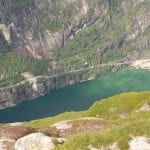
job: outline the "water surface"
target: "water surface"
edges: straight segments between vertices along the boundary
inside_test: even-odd
[[[96,100],[101,100],[99,99],[110,97],[110,96],[124,92],[131,91],[141,91],[150,90],[150,71],[145,70],[126,69],[119,71],[103,77],[95,79],[95,80],[76,84],[63,88],[56,90],[54,90],[50,92],[44,96],[34,99],[36,100],[23,102],[22,103],[14,107],[5,109],[4,110],[0,110],[0,122],[10,122],[27,121],[55,115],[59,113],[65,112],[68,111],[77,111],[86,109],[92,105]]]

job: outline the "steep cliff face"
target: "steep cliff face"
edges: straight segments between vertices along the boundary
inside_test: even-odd
[[[149,5],[148,1],[144,0],[140,0],[136,1],[134,0],[122,1],[118,2],[114,0],[109,0],[105,1],[101,0],[100,1],[96,0],[92,1],[88,0],[66,0],[62,1],[58,0],[54,1],[50,0],[38,0],[12,1],[2,0],[0,3],[1,7],[0,12],[0,25],[1,33],[6,41],[16,53],[23,55],[30,55],[36,58],[40,58],[48,55],[49,51],[52,49],[62,49],[68,42],[71,39],[81,30],[85,27],[87,27],[94,23],[100,18],[107,18],[107,23],[116,26],[116,23],[120,22],[121,18],[128,14],[130,12],[134,11],[134,9],[142,9],[140,13],[139,10],[135,10],[135,14],[131,16],[129,24],[124,29],[132,34],[129,38],[130,39],[136,38],[137,34],[145,31],[145,29],[149,27],[150,22],[148,18],[149,14],[148,7],[141,5],[147,4]],[[116,22],[114,14],[115,16],[122,17]],[[121,24],[126,25],[122,21]],[[139,8],[136,7],[139,6]]]
[[[50,0],[35,0],[15,1],[17,2],[11,1],[2,1],[0,2],[1,6],[1,16],[0,21],[1,19],[2,32],[6,41],[11,45],[14,51],[20,54],[25,55],[30,55],[36,58],[40,58],[47,55],[50,49],[58,49],[63,48],[67,41],[74,35],[76,31],[83,27],[83,25],[90,24],[94,22],[99,15],[102,15],[108,11],[108,2],[102,2],[100,7],[97,6],[96,1],[88,1],[82,0],[84,1],[74,0],[66,0],[62,1],[58,0],[54,1]],[[91,16],[87,15],[91,6],[94,7],[92,11],[93,11]]]
[[[119,68],[124,65],[100,66],[103,64],[118,62],[126,62],[133,60],[150,57],[150,19],[149,21],[150,13],[149,9],[150,5],[149,0],[77,0],[15,0],[1,0],[0,3],[0,80],[0,102],[2,102],[1,107],[10,106],[26,99],[31,99],[44,93],[51,89],[60,87],[77,82],[93,78]],[[21,74],[30,72],[34,77],[38,76],[36,82],[30,82]],[[23,93],[21,97],[20,91]]]

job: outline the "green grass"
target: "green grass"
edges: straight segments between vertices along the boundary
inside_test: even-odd
[[[72,146],[72,150],[83,149],[81,150],[86,150],[89,145],[91,145],[94,147],[98,148],[102,146],[108,146],[114,143],[117,143],[118,147],[122,150],[127,150],[128,148],[128,142],[132,137],[141,135],[150,136],[150,126],[149,128],[150,120],[150,112],[140,112],[136,113],[135,110],[138,110],[145,103],[150,103],[150,94],[149,92],[147,93],[138,93],[140,94],[134,93],[124,94],[113,97],[106,100],[95,103],[88,111],[87,113],[91,116],[99,115],[100,118],[113,119],[114,121],[114,119],[118,121],[118,126],[112,129],[111,128],[103,132],[78,135],[74,137],[73,137],[69,140],[63,145],[56,148],[58,150],[68,150],[70,146]],[[128,118],[124,120],[120,120],[118,115],[122,113],[123,112],[128,112],[129,117]],[[114,110],[112,113],[112,108],[114,108]]]
[[[106,147],[115,143],[116,143],[118,147],[122,150],[127,150],[128,148],[128,142],[132,137],[137,136],[143,135],[144,136],[150,137],[150,112],[148,111],[143,111],[139,112],[135,111],[138,110],[145,104],[150,104],[150,93],[149,91],[147,92],[137,92],[125,93],[108,98],[101,101],[98,101],[86,111],[78,112],[69,112],[52,117],[33,121],[24,123],[24,125],[37,128],[46,128],[50,126],[50,125],[63,120],[70,120],[85,117],[97,117],[105,120],[105,125],[106,123],[107,128],[102,131],[82,134],[73,136],[62,145],[59,145],[54,149],[59,150],[69,150],[71,146],[71,150],[86,150],[89,145],[91,145],[96,148],[100,148],[102,146]],[[124,114],[125,112],[127,115],[125,118],[119,117]],[[74,124],[79,124],[79,119],[78,121],[74,120]]]
[[[91,145],[96,148],[98,148],[102,146],[106,146],[104,147],[114,144],[112,143],[117,143],[118,147],[122,150],[127,150],[128,148],[128,142],[132,137],[137,136],[143,135],[149,137],[150,137],[150,126],[149,128],[150,120],[150,112],[142,112],[136,113],[134,112],[130,117],[123,122],[121,121],[119,121],[120,125],[116,126],[118,127],[108,129],[104,131],[100,132],[84,134],[75,136],[70,139],[63,145],[58,146],[56,149],[57,150],[68,150],[70,145],[71,147],[72,145],[72,150],[77,150],[79,149],[86,150],[89,145]]]
[[[150,118],[149,120],[150,114],[147,112],[141,117],[141,118],[135,121],[134,120],[128,121],[127,119],[125,124],[120,123],[122,124],[121,125],[115,128],[111,129],[101,132],[91,133],[79,135],[73,137],[66,142],[65,143],[64,145],[61,145],[56,148],[56,150],[69,150],[69,147],[72,146],[72,150],[80,150],[78,149],[86,150],[89,145],[91,145],[96,148],[100,148],[102,146],[106,146],[104,147],[114,144],[112,143],[117,143],[118,147],[122,150],[127,150],[128,148],[128,142],[132,137],[141,135],[150,136],[150,127],[149,129]],[[136,118],[138,117],[135,114]],[[142,119],[142,121],[139,120]],[[149,115],[148,117],[148,113]]]
[[[54,117],[44,118],[45,119],[34,120],[30,122],[25,122],[24,125],[36,128],[45,128],[57,122],[65,120],[75,119],[80,118],[84,116],[84,112],[65,112],[65,113],[58,115]]]
[[[17,11],[15,10],[20,9],[26,6],[30,6],[33,2],[33,0],[13,0],[11,4],[10,2],[10,5],[7,9],[7,11]]]
[[[150,112],[146,111],[136,112],[136,110],[138,110],[145,104],[150,104],[150,92],[132,92],[130,93],[125,93],[108,98],[101,101],[98,101],[86,111],[78,112],[69,112],[52,117],[33,121],[24,123],[24,125],[36,128],[46,128],[55,123],[64,120],[69,120],[85,117],[97,117],[105,120],[105,124],[107,127],[106,129],[102,131],[83,134],[73,136],[62,145],[59,145],[54,149],[59,150],[70,150],[70,146],[72,150],[86,150],[89,145],[91,145],[96,148],[99,148],[103,146],[106,147],[116,143],[118,147],[122,150],[127,150],[129,146],[128,145],[129,140],[130,140],[135,136],[145,136],[150,137]],[[126,112],[127,116],[125,118],[119,117]],[[75,120],[74,123],[77,124],[79,123],[79,119],[78,121]]]
[[[141,107],[146,103],[150,104],[150,92],[134,92],[130,93],[125,93],[108,98],[100,101],[95,102],[87,111],[77,112],[67,112],[53,117],[42,119],[29,122],[26,122],[25,125],[28,125],[34,127],[46,127],[49,125],[56,123],[56,122],[68,119],[73,119],[83,117],[97,117],[107,119],[113,119],[111,120],[117,119],[117,120],[121,119],[119,115],[123,113],[128,113],[129,116],[132,116],[132,113],[134,113],[134,111],[139,109]]]
[[[118,114],[127,113],[130,115],[133,111],[137,110],[141,107],[146,103],[150,103],[150,94],[149,92],[141,93],[136,93],[132,92],[134,93],[127,93],[115,96],[101,101],[96,102],[92,107],[87,110],[87,115],[90,116],[97,116],[107,119],[114,119],[119,118]]]

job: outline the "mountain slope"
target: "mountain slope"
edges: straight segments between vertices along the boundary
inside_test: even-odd
[[[150,4],[149,0],[123,0],[119,1],[113,0],[54,0],[20,0],[15,1],[11,0],[1,0],[0,3],[0,80],[0,101],[2,102],[1,107],[11,106],[18,103],[23,100],[33,99],[36,96],[42,95],[52,89],[58,88],[84,80],[91,79],[104,74],[129,65],[131,60],[144,59],[150,57],[149,47],[150,48],[149,41],[150,37],[149,32],[150,21],[149,20],[149,8]],[[32,76],[41,76],[36,81],[26,80],[25,74],[32,74]],[[101,64],[109,64],[115,62],[123,62],[122,64],[101,66]],[[22,82],[26,84],[17,84]],[[10,86],[12,88],[5,88]]]

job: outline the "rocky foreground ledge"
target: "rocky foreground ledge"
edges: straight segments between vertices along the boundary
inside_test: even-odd
[[[127,150],[150,150],[150,130],[149,126],[150,122],[150,92],[141,92],[137,93],[127,93],[115,96],[102,101],[97,102],[86,111],[82,112],[72,112],[66,113],[53,117],[42,119],[24,123],[0,124],[0,150],[81,150]]]
[[[60,144],[62,145],[66,140],[67,142],[67,138],[60,138],[52,137],[49,132],[39,131],[32,128],[20,126],[10,126],[0,125],[0,149],[3,150],[54,150],[56,145]],[[150,146],[150,138],[148,138],[144,136],[135,136],[137,137],[132,137],[132,138],[129,142],[129,150],[149,150]],[[94,146],[90,145],[87,147],[89,150],[119,150],[119,148],[117,145],[117,143],[113,143],[113,144],[106,147],[102,146],[99,148],[98,149],[93,147]],[[75,132],[71,128],[69,124],[68,127],[68,131],[65,127],[64,130],[62,125],[61,130],[58,130],[61,134],[66,132],[67,134],[65,137],[68,135],[69,130],[72,130],[73,131],[72,134],[78,133],[79,132],[80,134],[79,128],[75,128]],[[100,128],[101,131],[102,127],[101,126],[97,124],[97,125],[95,123],[94,128],[93,130],[92,127],[88,130],[83,132],[88,132],[96,130],[97,130]],[[93,124],[92,121],[89,121],[88,124]],[[81,125],[80,129],[80,131],[82,127]],[[85,125],[84,125],[85,127],[87,126]],[[96,129],[96,125],[97,127],[97,129]],[[87,128],[83,129],[86,130],[86,129]],[[70,150],[72,149],[67,149]]]

